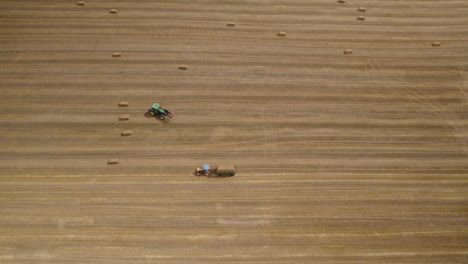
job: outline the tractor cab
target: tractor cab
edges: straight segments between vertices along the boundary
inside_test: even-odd
[[[197,168],[196,171],[196,175],[199,176],[203,175],[208,176],[212,175],[211,174],[211,169],[209,164],[203,164],[202,167]]]
[[[155,110],[160,109],[160,104],[156,103],[155,102],[152,106],[152,109]]]

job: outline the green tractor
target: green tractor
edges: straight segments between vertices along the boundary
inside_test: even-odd
[[[161,120],[165,120],[166,118],[167,117],[172,119],[174,115],[174,114],[166,109],[161,108],[160,104],[156,103],[155,102],[152,106],[152,108],[148,110],[148,113],[153,116],[157,117]]]

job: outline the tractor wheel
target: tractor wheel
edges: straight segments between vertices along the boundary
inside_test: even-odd
[[[150,115],[154,116],[155,115],[154,112],[150,111],[149,110]]]
[[[161,120],[165,120],[165,117],[163,116],[159,116],[160,121]]]

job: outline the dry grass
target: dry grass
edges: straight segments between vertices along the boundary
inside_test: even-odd
[[[325,263],[398,264],[467,263],[468,120],[466,63],[468,2],[463,0],[349,1],[343,5],[333,0],[215,1],[211,0],[145,1],[88,1],[85,10],[66,0],[0,1],[0,69],[2,98],[0,117],[0,262],[10,264],[41,263],[45,264],[254,263]],[[228,178],[192,177],[191,172],[202,163],[237,165],[236,176]],[[163,121],[144,113],[155,102],[178,114],[173,120]],[[125,59],[112,59],[112,51],[124,51]],[[358,14],[369,14],[365,22],[355,20]],[[107,165],[107,159],[118,157],[118,165]],[[119,16],[106,13],[110,8],[119,8]],[[187,64],[191,70],[179,71],[178,64]],[[236,21],[236,29],[224,26],[228,21]],[[132,129],[132,136],[119,136],[122,131]],[[132,116],[129,121],[118,121],[122,114]],[[357,13],[358,6],[368,7],[367,13]],[[435,40],[445,44],[439,48],[430,46]],[[279,30],[289,33],[283,38],[275,36]],[[343,55],[344,49],[354,49],[353,55]],[[123,99],[127,107],[116,106]]]

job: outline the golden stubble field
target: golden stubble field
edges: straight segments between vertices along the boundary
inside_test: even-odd
[[[7,1],[0,1],[0,263],[97,263],[373,263],[467,263],[468,113],[467,95],[468,23],[468,2],[462,0],[390,1],[279,0],[261,1],[234,0],[86,1],[85,6],[77,6],[75,0]],[[219,179],[192,176],[191,171],[202,163],[235,163],[239,171],[235,177]],[[156,101],[177,114],[173,120],[164,123],[143,114]],[[132,136],[120,137],[122,130],[132,130]],[[129,107],[117,107],[120,101],[129,101]],[[130,116],[129,121],[118,121],[123,113]],[[119,164],[107,165],[108,159],[119,159]],[[122,57],[112,57],[113,52],[121,52]],[[110,14],[109,9],[118,9],[118,14]],[[188,70],[177,69],[183,63]]]

